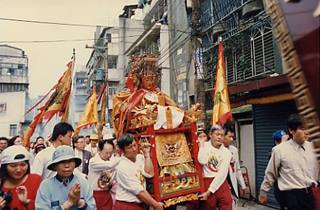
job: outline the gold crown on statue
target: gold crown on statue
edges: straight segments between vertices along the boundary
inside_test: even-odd
[[[133,56],[132,56],[129,63],[130,67],[130,70],[128,75],[128,79],[126,83],[128,88],[131,90],[136,88],[140,85],[143,78],[153,77],[151,78],[153,78],[156,85],[160,82],[161,78],[161,71],[159,67],[158,66],[158,57],[160,57],[156,54],[143,54],[145,55]]]

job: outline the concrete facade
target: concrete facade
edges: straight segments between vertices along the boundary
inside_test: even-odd
[[[25,124],[28,119],[24,117],[26,106],[28,99],[28,88],[29,84],[28,73],[28,58],[23,50],[12,46],[6,45],[0,45],[0,135],[2,136],[11,137],[20,134]]]

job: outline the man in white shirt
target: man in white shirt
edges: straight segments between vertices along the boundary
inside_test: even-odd
[[[238,187],[239,184],[241,188],[241,190],[246,190],[247,187],[246,187],[245,183],[240,167],[239,157],[238,150],[235,146],[231,145],[233,143],[234,139],[234,131],[232,127],[232,125],[228,124],[224,126],[224,130],[225,134],[223,143],[226,148],[231,152],[232,156],[229,169],[229,176],[228,180],[231,187],[232,197],[233,201],[232,205],[232,209],[235,210],[237,209],[239,196]]]
[[[156,210],[163,210],[163,205],[161,202],[157,202],[146,190],[146,184],[145,177],[150,178],[154,176],[153,166],[150,155],[150,145],[144,144],[143,148],[142,146],[143,155],[138,154],[138,145],[132,134],[124,134],[118,141],[118,145],[123,153],[119,164],[117,168],[117,172],[116,176],[117,186],[115,208],[115,210],[123,210],[127,209],[134,210],[145,210],[144,205],[151,206]]]
[[[202,165],[203,171],[204,183],[206,192],[202,193],[199,197],[202,201],[200,204],[200,210],[214,210],[217,208],[220,210],[232,210],[232,200],[230,188],[227,181],[227,176],[229,171],[230,163],[232,157],[231,153],[228,149],[224,147],[223,142],[224,136],[224,132],[223,128],[219,125],[214,125],[210,131],[210,141],[204,142],[199,142],[199,146],[198,161]]]
[[[82,162],[75,170],[86,175],[88,175],[88,171],[89,171],[88,167],[89,165],[89,161],[91,158],[92,157],[90,152],[84,149],[85,147],[85,140],[83,136],[78,136],[73,139],[73,143],[75,154],[75,156],[81,159],[82,161]]]
[[[114,156],[114,146],[112,138],[107,140],[103,140],[99,142],[98,146],[99,150],[97,155],[90,159],[89,166],[89,171],[88,180],[90,185],[93,189],[93,196],[96,202],[97,210],[109,210],[113,209],[113,200],[111,192],[111,189],[115,183],[114,177],[115,175],[115,169],[118,164],[120,160],[120,155]]]
[[[35,157],[31,168],[31,172],[34,173],[38,174],[43,177],[42,178],[43,180],[55,176],[56,172],[47,169],[47,165],[52,159],[53,154],[55,150],[55,148],[61,145],[66,145],[70,146],[71,144],[71,137],[74,130],[70,124],[63,122],[61,122],[57,124],[54,127],[51,138],[52,144],[52,146],[46,148],[39,152]]]
[[[90,137],[90,144],[86,145],[85,150],[86,150],[90,152],[91,152],[91,155],[93,158],[98,151],[98,145],[97,147],[99,140],[99,136],[96,134],[91,134]]]
[[[308,134],[303,126],[303,123],[299,115],[289,115],[288,124],[288,128],[291,139],[273,148],[272,154],[267,167],[266,170],[264,179],[262,183],[259,198],[259,202],[263,204],[267,203],[267,193],[272,187],[277,180],[279,189],[285,196],[287,206],[289,210],[314,210],[314,205],[313,190],[319,180],[319,168],[312,143],[307,141]]]

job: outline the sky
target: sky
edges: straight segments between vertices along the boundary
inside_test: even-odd
[[[76,51],[76,63],[75,70],[80,71],[88,60],[92,50],[85,48],[86,44],[90,45],[94,44],[92,40],[72,42],[46,43],[9,43],[7,42],[49,40],[63,40],[86,39],[93,39],[96,27],[79,27],[37,24],[18,22],[0,20],[0,44],[6,44],[23,49],[28,57],[29,61],[29,92],[31,97],[42,95],[49,91],[63,73],[72,55],[73,47]],[[113,26],[118,24],[118,16],[122,13],[122,9],[125,5],[138,3],[138,0],[0,0],[0,18],[7,18],[66,23],[70,23],[96,25]]]

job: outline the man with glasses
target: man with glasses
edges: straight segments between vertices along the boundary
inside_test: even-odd
[[[91,151],[91,156],[94,157],[95,155],[96,153],[97,155],[98,149],[98,145],[97,147],[99,140],[99,138],[97,134],[91,134],[90,137],[90,144],[85,147],[85,150],[89,151],[90,153]]]
[[[75,169],[82,173],[88,175],[88,171],[89,161],[91,158],[91,153],[83,148],[85,148],[85,140],[83,136],[79,136],[73,139],[73,143],[75,154],[75,156],[81,159],[82,161],[82,163]]]
[[[220,210],[232,210],[232,200],[230,188],[227,181],[227,177],[230,165],[231,157],[232,157],[231,153],[223,144],[224,136],[224,132],[223,128],[219,125],[214,125],[210,131],[210,141],[204,142],[199,142],[199,147],[198,160],[201,165],[203,169],[204,183],[206,191],[199,196],[200,201],[201,200],[199,209],[204,210],[210,210],[218,208]]]

